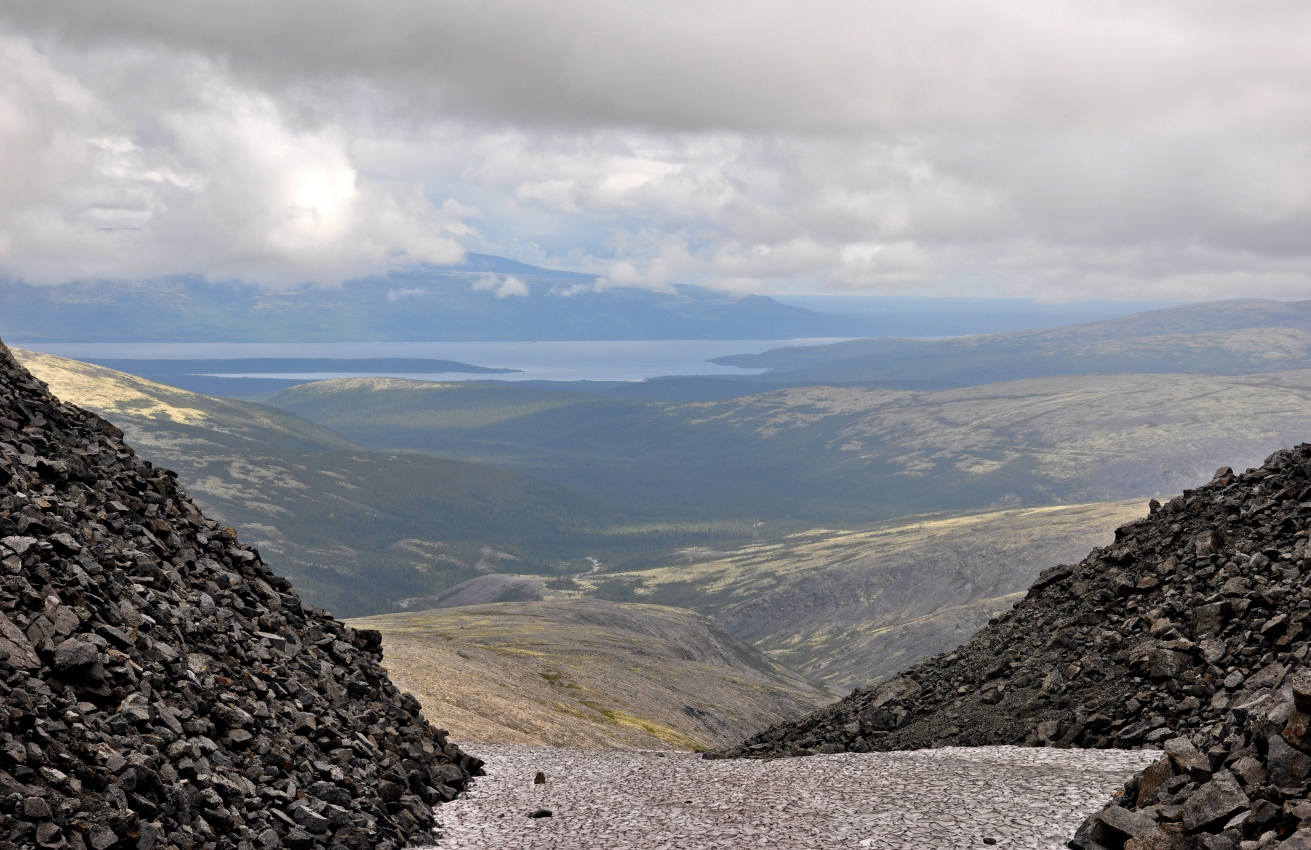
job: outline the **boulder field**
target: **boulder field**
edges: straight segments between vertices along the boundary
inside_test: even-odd
[[[425,721],[415,698],[397,691],[382,666],[379,633],[352,630],[319,609],[303,604],[286,580],[273,574],[255,551],[238,542],[232,530],[204,517],[178,485],[174,475],[136,456],[113,425],[94,415],[58,401],[0,345],[0,848],[193,850],[197,848],[395,850],[411,839],[431,838],[434,805],[453,798],[482,766]]]
[[[798,720],[777,725],[713,757],[766,757],[963,745],[1008,744],[1102,748],[1162,748],[1162,757],[1127,786],[1106,809],[1091,816],[1071,842],[1071,847],[1141,850],[1311,848],[1311,562],[1311,444],[1274,453],[1263,466],[1239,475],[1222,468],[1209,483],[1150,509],[1150,515],[1118,530],[1114,544],[1095,550],[1079,563],[1045,570],[1023,600],[953,652],[942,654]]]

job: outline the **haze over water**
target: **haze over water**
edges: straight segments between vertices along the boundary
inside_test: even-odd
[[[475,380],[638,381],[667,375],[751,375],[763,371],[715,364],[709,359],[735,354],[756,353],[779,347],[823,344],[840,341],[836,339],[766,340],[675,340],[424,342],[270,343],[24,343],[25,347],[63,357],[86,360],[113,359],[201,359],[218,361],[242,358],[426,358],[456,361],[484,367],[514,369],[520,372],[496,374],[454,373],[386,373],[392,377],[450,380]],[[217,361],[212,374],[224,377],[249,377],[312,380],[359,376],[353,372],[226,372]]]

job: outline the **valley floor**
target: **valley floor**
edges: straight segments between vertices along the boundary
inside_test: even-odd
[[[887,753],[838,754],[775,760],[706,760],[687,752],[568,749],[498,744],[470,744],[467,748],[487,761],[486,772],[466,795],[436,810],[443,832],[434,850],[549,850],[553,848],[627,850],[750,848],[805,850],[812,848],[875,848],[879,850],[1001,847],[1059,849],[1089,813],[1098,810],[1131,775],[1160,756],[1156,751],[1096,751],[1003,747],[953,748]],[[529,812],[551,810],[551,817],[531,818]],[[538,770],[546,775],[546,784],[533,783]]]

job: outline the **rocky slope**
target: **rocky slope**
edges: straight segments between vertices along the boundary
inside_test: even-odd
[[[917,665],[896,678],[796,721],[768,730],[723,754],[760,756],[1008,743],[1118,747],[1164,746],[1167,756],[1143,773],[1111,807],[1088,822],[1075,843],[1085,848],[1224,847],[1311,847],[1311,806],[1306,803],[1311,787],[1311,644],[1311,444],[1271,455],[1265,465],[1237,477],[1225,467],[1208,484],[1151,510],[1150,516],[1120,529],[1113,545],[1095,550],[1079,564],[1045,571],[1022,601],[959,649]]]
[[[432,828],[432,804],[452,798],[479,766],[423,720],[417,701],[395,689],[380,664],[379,634],[351,629],[301,600],[226,528],[205,518],[178,487],[174,475],[136,457],[114,426],[87,412],[58,402],[0,346],[0,848],[315,848],[394,848]]]

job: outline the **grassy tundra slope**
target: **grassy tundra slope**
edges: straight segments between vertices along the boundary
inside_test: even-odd
[[[455,738],[569,746],[696,748],[737,740],[743,729],[761,729],[773,720],[804,712],[831,699],[749,647],[723,634],[703,617],[686,610],[653,605],[579,600],[493,604],[378,616],[352,621],[357,626],[383,631],[385,663],[397,684],[417,695],[431,714],[442,717]]]

